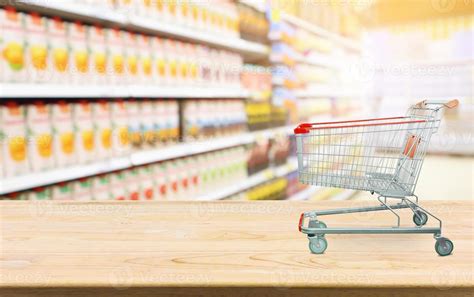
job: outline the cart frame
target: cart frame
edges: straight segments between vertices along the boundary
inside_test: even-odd
[[[405,117],[401,117],[370,119],[363,120],[300,124],[294,131],[297,139],[297,150],[300,182],[322,186],[328,186],[368,191],[378,194],[379,206],[370,207],[348,208],[325,210],[315,210],[302,213],[299,220],[298,230],[308,236],[310,252],[317,254],[323,254],[327,247],[326,234],[432,234],[436,241],[435,250],[441,256],[446,256],[451,254],[454,248],[453,242],[442,236],[442,220],[418,204],[418,198],[414,193],[429,142],[432,134],[437,132],[441,118],[440,111],[444,108],[453,108],[459,105],[458,100],[444,101],[428,101],[424,100],[410,107]],[[308,148],[313,149],[317,147],[304,138],[318,138],[331,137],[331,131],[338,131],[338,135],[349,134],[349,129],[360,128],[351,134],[369,133],[365,131],[370,128],[369,132],[400,132],[400,130],[383,129],[388,126],[395,127],[405,127],[409,125],[413,128],[406,132],[409,137],[401,140],[398,146],[401,150],[398,160],[384,161],[381,156],[378,164],[389,164],[393,166],[380,167],[369,165],[370,161],[363,161],[358,163],[364,163],[359,170],[350,170],[334,169],[340,175],[324,172],[320,164],[326,162],[324,158],[340,161],[340,155],[333,154],[318,149],[316,153],[309,152]],[[329,228],[318,218],[322,216],[389,210],[396,218],[396,225],[392,227],[343,228]],[[401,218],[395,210],[410,209],[413,213],[413,221],[417,227],[400,227]],[[428,222],[428,216],[438,221],[438,227],[422,227]],[[389,171],[393,170],[394,174],[368,173],[367,168]],[[388,182],[382,187],[375,187],[377,183],[370,181],[379,178],[386,178]],[[387,199],[397,199],[398,203],[387,204]],[[315,130],[325,130],[330,132],[322,132],[311,133]],[[404,190],[393,191],[394,185]],[[337,147],[339,154],[346,149]],[[416,138],[409,133],[417,131]],[[400,174],[404,174],[408,177],[403,180]],[[407,170],[409,174],[403,173],[401,169]],[[356,182],[350,180],[350,173]],[[340,174],[348,171],[348,176]],[[407,162],[411,165],[404,169]],[[377,147],[377,144],[366,147]],[[329,146],[335,145],[329,141]],[[419,125],[415,129],[412,125]],[[312,165],[315,162],[319,167]],[[365,175],[358,180],[360,175]],[[361,144],[353,146],[364,146]]]

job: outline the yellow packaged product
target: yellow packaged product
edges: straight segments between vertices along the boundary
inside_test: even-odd
[[[69,82],[70,78],[69,76],[70,72],[70,54],[68,40],[68,24],[59,18],[49,19],[48,24],[49,46],[50,47],[49,56],[49,61],[51,64],[52,73],[50,82],[61,83],[65,83]]]
[[[54,130],[53,145],[53,149],[56,159],[56,167],[66,167],[75,164],[77,155],[76,140],[76,134],[74,130],[72,108],[72,104],[65,101],[60,101],[51,105],[53,132]]]
[[[112,140],[113,156],[121,156],[128,155],[130,148],[130,135],[128,125],[128,115],[127,106],[123,100],[117,100],[110,103],[111,116],[112,122]]]
[[[115,85],[123,85],[126,81],[126,67],[124,38],[125,32],[117,29],[106,29],[106,36],[107,42],[110,58],[110,63],[108,63],[108,68],[109,83]]]
[[[2,150],[4,166],[4,173],[5,177],[10,177],[22,175],[28,173],[29,169],[28,162],[28,153],[26,128],[25,107],[14,102],[8,102],[0,105],[0,118],[2,122],[0,126],[3,127],[3,131],[5,139],[2,144]]]
[[[99,160],[103,160],[112,157],[112,126],[111,122],[110,113],[109,103],[104,100],[100,100],[102,101],[92,103],[92,109],[94,125],[96,150],[97,157]]]
[[[49,50],[47,39],[47,19],[36,13],[32,13],[25,16],[25,28],[27,41],[26,44],[26,63],[28,76],[28,80],[32,82],[45,82],[51,80],[50,61],[48,60]]]
[[[89,163],[95,161],[96,155],[96,147],[93,123],[92,112],[92,107],[90,102],[86,101],[81,101],[73,104],[73,114],[74,120],[75,130],[77,134],[77,159],[78,163],[82,164]]]
[[[89,48],[91,56],[91,71],[92,75],[90,77],[90,82],[100,85],[105,85],[107,82],[108,56],[105,35],[105,31],[102,27],[98,26],[89,27]]]
[[[0,9],[0,26],[2,29],[2,34],[0,37],[0,48],[1,52],[0,65],[0,80],[6,82],[24,82],[27,78],[25,42],[25,32],[23,24],[24,22],[24,14],[16,12],[13,8],[8,8],[4,9]]]
[[[70,81],[75,84],[80,84],[91,83],[91,58],[88,45],[88,31],[86,27],[82,24],[78,22],[69,25],[69,42],[71,53],[71,61],[70,65],[69,70]]]
[[[128,32],[125,32],[124,37],[126,56],[126,79],[127,83],[132,84],[137,84],[139,81],[139,52],[138,45],[137,34]]]
[[[51,112],[50,105],[40,101],[26,105],[28,140],[29,147],[28,151],[29,155],[28,156],[32,172],[41,172],[47,170],[53,169],[55,165],[53,139],[53,131],[51,121]]]

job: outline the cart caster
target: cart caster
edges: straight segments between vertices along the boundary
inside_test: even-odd
[[[435,248],[436,252],[441,256],[447,256],[451,254],[454,248],[453,242],[446,238],[442,237],[436,239]]]
[[[324,222],[316,220],[311,220],[313,221],[309,221],[308,226],[310,228],[327,228],[327,226]],[[317,234],[320,236],[324,236],[324,234]],[[311,237],[315,236],[314,233]]]
[[[327,228],[327,225],[323,222],[322,221],[312,220],[313,221],[309,221],[308,226],[310,228]]]
[[[327,240],[323,237],[318,237],[320,236],[316,237],[309,238],[309,247],[310,251],[314,254],[323,254],[327,248]]]
[[[424,212],[420,210],[416,210],[414,214],[413,215],[413,222],[418,226],[422,226],[426,224],[428,220],[428,215]]]

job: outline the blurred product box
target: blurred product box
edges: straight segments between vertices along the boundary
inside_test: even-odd
[[[27,138],[28,140],[28,156],[31,172],[42,172],[54,168],[55,162],[53,140],[53,131],[51,123],[51,114],[50,105],[39,101],[35,103],[26,105]]]
[[[128,113],[125,101],[119,100],[110,103],[111,108],[112,130],[112,136],[113,156],[123,156],[128,154],[130,150],[129,124]]]
[[[106,45],[106,38],[105,29],[99,26],[91,26],[87,27],[88,33],[88,42],[89,50],[91,55],[90,62],[90,71],[92,75],[90,76],[92,83],[100,85],[105,85],[107,82],[107,66],[109,62],[109,57]]]
[[[51,79],[51,68],[50,61],[48,61],[49,52],[49,48],[47,36],[47,19],[35,13],[32,13],[25,16],[26,48],[25,46],[26,57],[25,61],[26,65],[26,71],[28,74],[28,79],[33,82],[43,82]]]
[[[97,156],[96,154],[97,150],[95,134],[93,122],[93,116],[91,103],[87,101],[81,101],[73,104],[72,105],[74,124],[74,128],[77,134],[76,145],[77,157],[77,161],[81,164],[85,164],[96,160]]]
[[[27,73],[26,54],[26,33],[24,29],[24,14],[16,12],[15,10],[9,8],[7,9],[0,9],[0,28],[1,32],[0,47],[3,57],[0,61],[0,80],[7,82],[25,82]]]
[[[73,182],[63,182],[65,183],[60,183],[52,187],[52,199],[55,200],[66,201],[70,200],[74,200],[73,189]]]
[[[85,178],[84,178],[74,181],[73,182],[73,190],[74,200],[79,201],[89,201],[92,199],[93,195],[93,178],[89,177]]]
[[[123,84],[127,82],[126,67],[127,60],[126,62],[125,42],[124,37],[125,39],[126,32],[118,29],[106,29],[106,40],[107,40],[110,62],[108,66],[109,82],[114,85],[118,85]]]
[[[109,174],[104,174],[92,178],[92,195],[91,199],[93,200],[100,201],[111,200],[112,198],[111,192],[110,188],[111,178]]]
[[[28,192],[28,200],[51,200],[52,198],[52,188],[50,187],[40,187],[42,188],[37,188],[33,190]]]
[[[71,81],[70,70],[71,72],[71,56],[68,39],[69,31],[69,27],[67,23],[58,18],[48,20],[48,25],[49,44],[48,42],[49,50],[48,61],[52,62],[51,69],[51,74],[46,81],[56,83],[66,83]]]
[[[91,62],[90,61],[92,57],[89,52],[88,39],[88,27],[78,22],[73,23],[68,23],[65,25],[69,27],[69,36],[68,41],[71,52],[70,65],[70,70],[69,72],[70,80],[68,80],[74,84],[78,84],[91,83],[90,76],[92,72]]]
[[[28,154],[28,149],[27,128],[25,114],[26,112],[25,107],[14,102],[8,102],[0,105],[0,120],[1,122],[0,127],[2,127],[5,141],[2,142],[2,150],[4,166],[3,172],[6,177],[11,177],[29,173]]]
[[[92,108],[94,131],[97,158],[101,160],[108,158],[112,155],[112,139],[113,135],[112,130],[112,126],[110,110],[110,103],[104,100],[100,100],[102,101],[92,103]]]
[[[267,19],[264,13],[258,11],[246,5],[239,3],[238,7],[239,19],[239,24],[241,37],[247,40],[253,41],[261,43],[266,43],[268,34],[269,26]]]
[[[241,100],[215,100],[187,100],[182,104],[183,116],[183,136],[185,140],[204,139],[208,139],[212,137],[219,137],[238,134],[246,131],[247,115],[246,117],[244,102]]]
[[[53,140],[53,149],[55,156],[55,162],[58,167],[66,167],[75,164],[77,159],[77,151],[78,151],[76,143],[78,140],[75,132],[72,108],[72,104],[65,101],[61,101],[51,105],[51,120],[54,133]]]

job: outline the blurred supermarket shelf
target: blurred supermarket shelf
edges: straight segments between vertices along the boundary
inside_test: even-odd
[[[209,201],[223,199],[230,196],[271,180],[275,178],[282,177],[288,174],[297,170],[297,161],[295,157],[291,157],[287,163],[278,167],[273,168],[269,168],[262,171],[251,176],[245,180],[239,183],[226,187],[222,190],[202,196],[197,198],[197,200],[204,201]]]
[[[253,8],[254,9],[262,13],[265,13],[266,11],[265,5],[266,1],[258,0],[239,0],[239,2]]]
[[[130,17],[120,12],[104,8],[93,6],[88,6],[75,3],[69,3],[72,1],[54,0],[47,1],[41,0],[15,0],[14,3],[19,8],[27,10],[31,10],[50,15],[57,16],[95,23],[101,23],[110,24],[124,28],[145,33],[155,33],[188,41],[192,41],[217,47],[229,49],[240,53],[246,55],[250,58],[264,58],[269,54],[270,50],[266,45],[248,41],[235,37],[221,36],[214,34],[200,31],[194,28],[186,27],[173,24],[167,24],[160,22],[134,17]]]
[[[191,87],[155,86],[146,85],[126,86],[99,86],[89,85],[86,87],[82,85],[31,84],[15,83],[0,83],[0,97],[5,98],[121,98],[128,97],[169,98],[242,98],[244,99],[249,97],[249,93],[241,88],[217,88]]]
[[[130,168],[132,164],[129,158],[125,157],[123,158],[118,158],[91,164],[76,166],[65,168],[56,169],[48,171],[30,174],[0,180],[0,195],[16,192],[39,187],[62,182],[115,171]]]
[[[305,90],[301,90],[295,91],[295,93],[296,97],[300,98],[323,97],[332,97],[334,98],[339,97],[343,97],[347,96],[354,97],[359,96],[354,91],[346,90],[340,88],[340,86],[338,87],[334,86],[320,85],[322,86],[315,87],[311,87]]]
[[[330,200],[337,201],[341,201],[350,199],[353,196],[359,192],[357,191],[348,189],[344,189],[342,192],[331,197]]]
[[[282,127],[247,133],[246,134],[220,138],[197,142],[179,144],[154,150],[133,153],[127,157],[116,158],[91,164],[77,166],[36,173],[0,180],[0,195],[21,191],[34,188],[101,174],[129,168],[135,166],[148,164],[202,153],[248,144],[260,139],[273,137],[279,135],[292,133],[293,126]]]
[[[309,56],[299,55],[296,60],[296,62],[309,65],[320,66],[333,69],[340,69],[340,67],[334,58],[326,57],[322,56],[324,55],[320,55],[314,56],[316,55]]]
[[[261,138],[270,138],[280,134],[288,134],[292,132],[293,126],[286,126],[288,127],[277,128],[243,134],[234,136],[215,139],[175,145],[165,148],[134,153],[131,157],[131,161],[134,166],[142,165],[151,163],[198,154],[216,150],[218,150],[241,145],[249,144]]]
[[[318,192],[321,188],[316,186],[308,186],[307,188],[299,192],[288,198],[288,200],[297,201],[310,200],[310,198]]]
[[[309,32],[319,36],[324,37],[332,41],[336,44],[352,50],[360,52],[361,50],[361,45],[356,41],[329,31],[314,24],[308,22],[299,18],[286,13],[281,13],[281,19],[293,25],[303,29]]]

